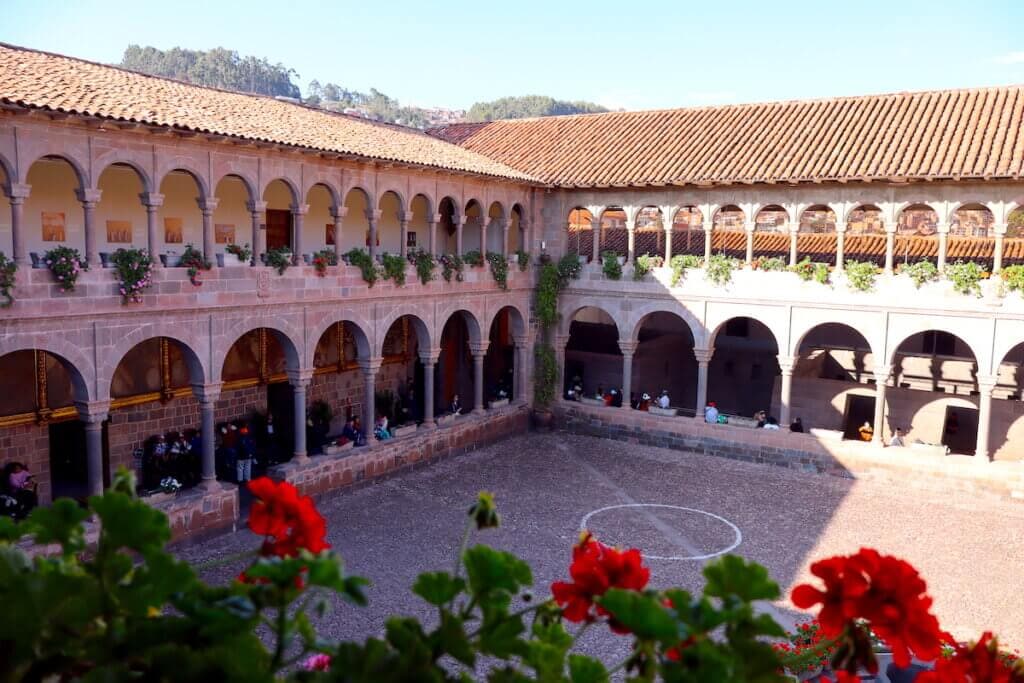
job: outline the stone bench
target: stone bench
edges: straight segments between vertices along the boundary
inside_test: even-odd
[[[353,448],[355,442],[349,441],[341,445],[328,445],[324,447],[323,452],[326,455],[336,455]]]
[[[734,415],[725,415],[727,419],[727,425],[750,428],[757,428],[757,421],[753,418]]]
[[[490,409],[494,409],[508,406],[510,402],[507,398],[502,399],[492,400],[489,405]]]
[[[585,405],[589,405],[597,407],[605,407],[605,403],[603,399],[599,399],[591,397],[584,396],[579,399],[579,402]]]
[[[413,435],[417,432],[417,425],[413,423],[399,427],[396,427],[391,430],[393,438],[401,438]]]
[[[450,413],[436,417],[435,421],[437,426],[441,427],[453,425],[456,419],[461,416],[451,413]]]
[[[669,417],[676,417],[678,414],[678,409],[674,408],[662,408],[655,406],[649,406],[648,411],[650,414],[655,415]]]

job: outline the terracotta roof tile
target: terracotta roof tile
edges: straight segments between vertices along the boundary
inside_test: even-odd
[[[62,56],[25,49],[0,43],[0,101],[17,105],[181,129],[365,157],[527,181],[531,180],[529,175],[490,158],[410,128],[374,122],[262,96],[206,88]]]
[[[493,158],[549,184],[571,187],[636,186],[655,184],[718,184],[872,179],[1019,178],[1024,164],[1024,85],[966,90],[939,91],[683,109],[565,116],[450,125],[431,130],[431,134]]]

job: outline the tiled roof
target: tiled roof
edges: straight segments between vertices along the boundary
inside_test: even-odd
[[[683,109],[579,115],[450,125],[429,131],[434,135],[493,158],[549,184],[570,187],[628,186],[894,179],[1020,178],[1024,161],[1024,86],[1014,86]]]
[[[261,96],[207,88],[62,56],[0,44],[0,101],[17,105],[188,130],[356,156],[528,181],[532,178],[497,161],[410,128],[374,122]]]

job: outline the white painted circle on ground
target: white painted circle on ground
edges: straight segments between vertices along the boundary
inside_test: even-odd
[[[666,504],[642,503],[629,503],[609,506],[591,511],[584,516],[580,523],[580,531],[587,530],[590,519],[596,515],[612,510],[630,508],[663,508],[699,514],[718,521],[726,525],[732,530],[734,537],[733,541],[729,546],[711,553],[686,556],[668,556],[654,555],[641,552],[645,559],[684,561],[690,560],[697,561],[710,559],[730,552],[739,546],[742,542],[742,534],[739,528],[729,520],[716,514],[698,509]]]

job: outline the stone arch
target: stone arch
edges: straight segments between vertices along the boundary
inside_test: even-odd
[[[989,365],[984,362],[987,357],[979,353],[978,348],[969,340],[970,335],[964,335],[936,324],[932,318],[908,328],[902,329],[899,341],[890,345],[890,350],[887,357],[888,364],[895,365],[896,355],[904,344],[912,338],[918,335],[929,332],[941,332],[950,335],[963,344],[970,353],[980,372]]]
[[[497,307],[490,315],[486,316],[484,328],[489,331],[502,311],[509,309],[515,314],[509,317],[513,328],[512,334],[518,336],[528,334],[528,325],[529,317],[528,313],[520,304],[513,302],[509,302]]]
[[[770,334],[778,350],[780,351],[785,348],[784,343],[785,339],[784,336],[779,334],[779,330],[775,329],[771,323],[749,313],[743,314],[731,315],[720,321],[708,334],[708,348],[713,349],[718,338],[726,328],[729,323],[735,320],[742,319],[748,319],[758,324],[766,329]],[[780,343],[780,339],[784,340]]]
[[[939,212],[927,202],[908,202],[900,205],[895,214],[896,218],[896,232],[905,235],[932,236],[936,234],[940,218]]]
[[[409,203],[407,202],[406,193],[394,186],[389,186],[382,188],[378,188],[378,195],[376,203],[376,208],[381,209],[381,205],[386,195],[391,194],[397,198],[398,202],[398,210],[400,214],[409,211]]]
[[[212,379],[202,355],[196,348],[201,348],[203,341],[180,334],[180,326],[172,327],[164,322],[135,328],[126,334],[114,334],[115,343],[105,354],[101,367],[102,371],[97,382],[98,387],[97,394],[102,399],[110,398],[111,383],[119,365],[129,352],[140,344],[149,340],[162,337],[174,341],[180,348],[189,371],[190,381],[194,384],[201,384],[220,380]]]
[[[357,359],[367,359],[371,357],[372,345],[367,332],[368,326],[367,322],[352,315],[335,316],[327,315],[316,327],[309,329],[310,333],[308,337],[309,342],[305,357],[307,367],[314,367],[314,361],[317,349],[325,334],[337,323],[346,323],[350,325],[353,332],[357,353]]]
[[[867,201],[859,202],[851,202],[850,208],[846,212],[843,217],[844,222],[847,226],[848,231],[855,234],[859,232],[871,232],[880,233],[885,231],[885,215],[881,208],[875,203]],[[874,231],[866,229],[859,229],[850,225],[858,222],[854,220],[857,215],[863,215],[865,219],[864,222],[867,225],[874,222],[867,219],[869,212],[877,214],[878,219],[879,230]]]
[[[97,393],[95,393],[96,375],[94,365],[81,348],[68,341],[61,335],[40,335],[20,339],[16,337],[7,339],[0,348],[0,357],[19,351],[43,351],[55,357],[67,371],[71,379],[76,401],[86,402],[97,400]]]
[[[620,334],[624,331],[629,331],[629,336],[627,340],[634,343],[638,341],[638,336],[644,323],[653,313],[664,313],[673,315],[680,319],[685,324],[689,331],[695,348],[704,348],[707,340],[707,333],[703,325],[691,311],[681,304],[666,304],[666,302],[657,302],[642,307],[635,311],[628,323],[625,330],[620,329]]]
[[[838,213],[828,204],[820,203],[808,206],[801,211],[799,217],[799,232],[804,233],[835,233]]]
[[[647,204],[637,208],[634,214],[634,252],[636,256],[649,255],[660,256],[664,254],[663,242],[664,238],[664,225],[666,220],[670,220],[664,213],[660,207],[652,204]]]
[[[324,188],[328,193],[331,198],[332,206],[339,207],[342,205],[342,200],[341,195],[336,186],[327,178],[325,174],[317,174],[312,178],[307,180],[303,195],[305,203],[310,203],[309,198],[313,189],[319,186]]]
[[[374,350],[377,357],[382,357],[385,338],[392,325],[402,318],[407,316],[411,320],[413,329],[417,336],[418,345],[421,350],[431,349],[433,336],[428,324],[420,315],[422,308],[411,304],[405,304],[396,307],[380,320],[377,327],[378,331],[376,337],[378,342]]]
[[[202,174],[189,164],[184,164],[176,163],[171,165],[159,176],[159,180],[156,184],[157,192],[171,174],[178,172],[186,173],[195,181],[199,194],[198,200],[203,200],[212,197],[211,191],[206,179]]]
[[[24,168],[23,175],[21,182],[27,183],[29,174],[33,166],[40,161],[54,159],[58,159],[68,164],[72,169],[79,184],[78,190],[84,190],[91,187],[91,180],[83,164],[74,155],[64,151],[54,153],[48,152],[40,155],[31,160]]]
[[[596,237],[595,230],[599,228],[598,220],[589,209],[581,206],[576,206],[569,211],[566,223],[566,253],[583,256],[589,260],[593,247],[593,241]]]
[[[0,153],[0,172],[4,173],[4,178],[6,182],[5,185],[9,190],[9,185],[16,183],[16,177],[14,173],[14,166]]]
[[[241,338],[248,333],[261,328],[265,328],[273,332],[285,355],[287,370],[296,371],[302,367],[302,356],[300,352],[302,335],[283,320],[252,318],[244,318],[234,322],[223,333],[220,338],[224,340],[224,344],[215,343],[210,375],[213,381],[221,381],[225,359],[233,345]]]
[[[724,204],[715,207],[712,212],[711,221],[714,230],[744,230],[747,219],[746,214],[740,206],[736,204]],[[738,221],[735,216],[739,217]]]
[[[812,332],[826,326],[837,326],[849,331],[856,335],[865,342],[874,359],[882,359],[881,342],[877,339],[873,340],[866,334],[856,327],[853,321],[847,317],[843,319],[827,319],[815,320],[791,335],[792,341],[789,355],[797,357],[804,342]],[[865,329],[875,329],[879,327],[877,323],[866,325]]]
[[[152,178],[148,171],[138,162],[128,157],[120,155],[116,155],[108,160],[105,160],[95,179],[95,184],[97,188],[100,180],[105,172],[112,167],[120,166],[130,168],[136,174],[140,181],[143,188],[143,192],[157,192],[157,188],[154,187]]]
[[[433,216],[436,212],[432,198],[426,192],[418,192],[410,199],[409,211],[414,213],[413,208],[418,198],[422,198],[424,200],[426,207],[426,213],[428,217]]]
[[[219,176],[213,184],[214,192],[214,196],[216,196],[216,190],[225,179],[233,178],[239,180],[245,188],[250,201],[254,202],[261,200],[261,195],[257,193],[257,183],[247,174],[241,171],[231,170]]]
[[[559,324],[559,334],[563,336],[568,337],[571,324],[578,313],[582,310],[588,308],[595,308],[603,313],[612,320],[616,327],[620,338],[621,338],[623,327],[629,326],[625,322],[620,320],[601,304],[593,302],[584,302],[582,303],[573,303],[570,308],[568,314],[562,317]]]
[[[299,205],[303,196],[294,181],[286,176],[279,176],[271,179],[265,183],[260,194],[261,199],[266,199],[268,190],[274,183],[279,181],[285,185],[290,193],[293,205]]]
[[[991,231],[994,224],[994,214],[990,208],[981,202],[968,202],[957,203],[949,213],[949,234],[964,237],[987,237],[992,236]],[[981,221],[974,221],[974,216],[962,214],[961,212],[971,212],[977,214],[982,214]]]
[[[756,206],[752,213],[756,232],[789,232],[789,226],[793,220],[788,209],[780,204],[770,203]],[[776,221],[779,216],[783,216],[783,221],[781,225]]]
[[[440,325],[440,330],[437,337],[440,341],[442,337],[444,329],[450,319],[456,316],[461,316],[466,324],[470,344],[477,344],[481,342],[482,338],[482,327],[479,318],[477,314],[465,308],[460,307],[452,311],[446,316],[444,316],[443,321]]]
[[[343,202],[347,202],[349,198],[353,193],[362,195],[367,207],[372,209],[376,204],[373,198],[374,196],[372,192],[360,185],[354,185],[345,191],[342,200]]]

